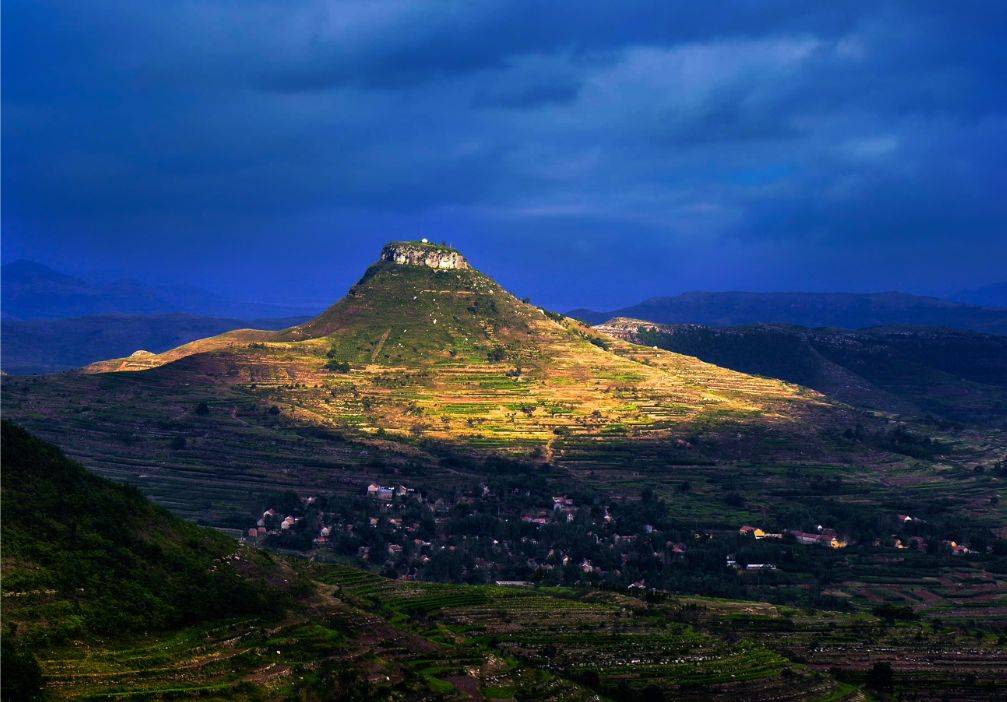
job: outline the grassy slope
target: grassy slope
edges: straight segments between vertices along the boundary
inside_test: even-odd
[[[2,427],[4,624],[17,624],[31,632],[31,638],[53,642],[65,641],[86,633],[108,634],[159,628],[250,611],[261,612],[270,609],[264,594],[218,562],[235,551],[235,542],[223,535],[182,521],[149,501],[133,488],[112,484],[85,471],[58,451],[5,421]]]

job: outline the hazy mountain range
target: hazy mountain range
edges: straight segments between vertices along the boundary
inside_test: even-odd
[[[178,314],[128,315],[108,314],[63,319],[1,320],[3,342],[2,369],[13,375],[57,372],[81,367],[99,360],[126,355],[138,350],[158,353],[194,340],[240,328],[279,329],[304,321],[306,317],[274,318],[246,320]]]
[[[689,292],[671,297],[656,297],[628,307],[609,311],[574,309],[567,314],[590,324],[597,324],[616,317],[627,317],[665,324],[695,323],[721,327],[764,323],[797,325],[807,327],[832,327],[856,329],[878,326],[907,325],[955,328],[998,334],[1007,334],[1007,308],[992,308],[929,297],[918,296],[895,292],[873,293],[811,293],[789,292],[762,293],[748,292]]]
[[[177,285],[152,285],[130,280],[103,283],[71,276],[35,262],[20,260],[2,266],[2,313],[4,319],[53,319],[110,314],[141,315],[185,313],[196,315],[245,319],[300,316],[314,313],[318,310],[301,305],[237,301],[197,287]]]

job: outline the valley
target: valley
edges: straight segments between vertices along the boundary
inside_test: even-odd
[[[18,510],[4,510],[5,695],[17,690],[31,700],[40,681],[51,699],[199,698],[204,699],[427,699],[544,700],[639,699],[861,700],[872,694],[893,692],[919,699],[987,699],[1002,692],[1006,661],[1000,635],[962,623],[915,618],[898,609],[861,612],[801,609],[758,602],[593,588],[537,585],[454,585],[387,579],[354,567],[290,559],[235,544],[217,533],[189,525],[144,501],[138,493],[91,476],[46,445],[5,423],[3,429],[4,501]],[[171,583],[200,583],[184,602],[164,596],[157,579],[162,571],[173,572]],[[99,542],[112,549],[106,562],[94,559],[93,549]]]

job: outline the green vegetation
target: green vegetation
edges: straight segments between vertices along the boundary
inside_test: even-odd
[[[67,641],[86,632],[109,635],[175,626],[214,617],[275,610],[273,594],[248,583],[226,561],[236,550],[229,537],[185,523],[147,501],[136,489],[111,484],[86,472],[51,446],[4,421],[2,429],[3,497],[4,623],[26,630],[21,637],[33,643]]]
[[[88,474],[53,448],[6,424],[3,428],[3,497],[4,699],[33,699],[41,681],[48,698],[189,698],[241,700],[428,700],[470,698],[534,700],[644,699],[861,700],[861,689],[922,698],[931,690],[950,698],[995,698],[1005,693],[1002,640],[987,632],[905,616],[899,608],[878,608],[879,616],[861,612],[811,611],[757,602],[674,596],[662,592],[559,587],[467,586],[388,579],[347,566],[276,558],[236,545],[223,535],[185,523],[145,501],[136,492]],[[656,519],[657,500],[650,492],[638,508],[618,518]],[[70,640],[55,634],[68,616],[78,618]],[[956,656],[968,654],[969,674],[959,671]],[[300,502],[295,494],[276,497],[289,508]],[[519,477],[517,467],[501,463],[495,467]]]

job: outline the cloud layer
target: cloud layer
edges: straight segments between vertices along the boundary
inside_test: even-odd
[[[11,0],[3,5],[3,244],[5,257],[27,256],[72,269],[90,268],[192,282],[275,301],[338,296],[387,238],[424,235],[461,245],[477,264],[524,294],[556,306],[621,304],[648,295],[695,289],[902,289],[937,292],[1001,279],[1007,254],[1007,95],[1007,6],[985,2],[837,2],[623,3],[291,1],[48,2]]]

